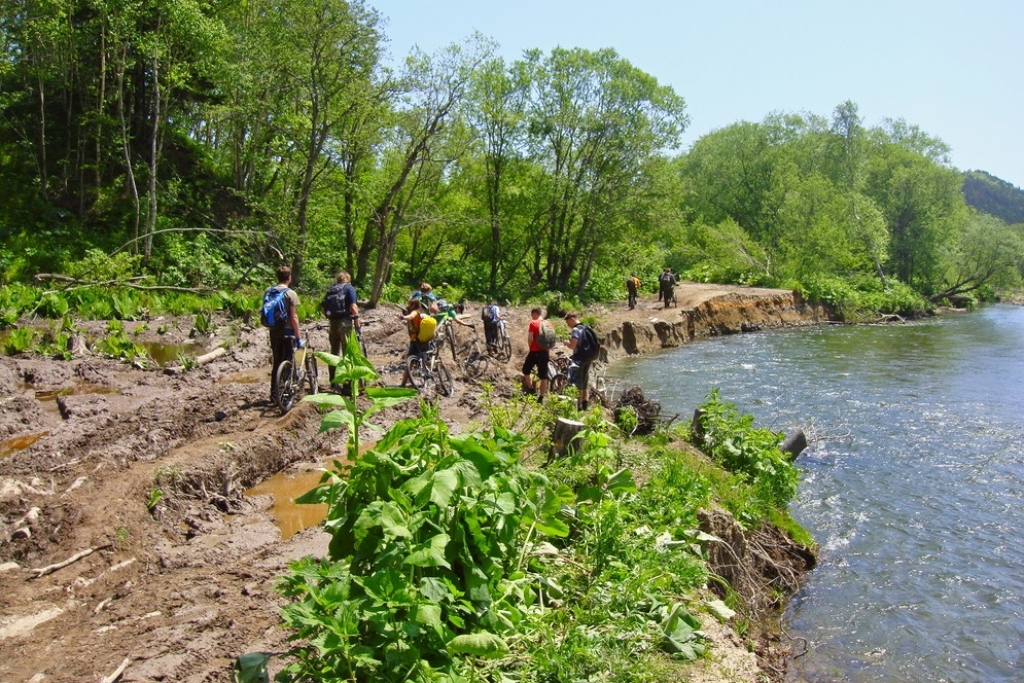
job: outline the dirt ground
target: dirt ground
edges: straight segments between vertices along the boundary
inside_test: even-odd
[[[0,358],[0,680],[8,683],[67,681],[141,681],[227,682],[236,656],[250,651],[282,652],[287,634],[278,627],[280,600],[272,586],[293,558],[325,552],[327,536],[315,528],[285,529],[274,506],[275,496],[250,490],[274,476],[308,482],[323,463],[344,453],[344,435],[318,434],[319,414],[305,403],[283,416],[269,401],[269,355],[266,330],[223,319],[210,337],[190,338],[191,319],[156,319],[125,325],[131,337],[159,354],[197,356],[225,344],[229,353],[198,368],[175,371],[175,362],[142,370],[85,351],[69,362],[27,355]],[[620,304],[584,311],[597,319],[611,358],[678,345],[696,337],[814,321],[818,318],[787,292],[681,284],[676,288],[678,306],[665,310],[649,295],[632,311]],[[383,307],[364,313],[364,339],[385,383],[397,385],[406,336],[394,309]],[[491,363],[482,381],[493,382],[497,395],[511,395],[524,355],[528,309],[506,309],[515,353],[508,364]],[[440,400],[442,415],[456,432],[484,418],[479,385],[456,373],[456,395]],[[716,635],[717,659],[725,668],[709,667],[702,680],[755,681],[756,665],[742,647],[730,647],[728,631]],[[385,417],[392,422],[418,409],[411,401]],[[312,331],[313,348],[327,349],[326,330]],[[81,323],[86,337],[101,333],[103,323]],[[479,306],[468,308],[468,320],[478,323]]]

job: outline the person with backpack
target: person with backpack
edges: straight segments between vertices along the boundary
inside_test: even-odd
[[[529,351],[523,364],[523,392],[529,394],[537,394],[539,403],[543,403],[544,397],[548,394],[550,350],[558,341],[553,327],[549,321],[543,319],[541,307],[533,307],[531,311],[531,321],[528,327],[527,338]],[[538,386],[534,388],[531,373],[536,368],[539,381]]]
[[[425,310],[432,314],[437,312],[437,296],[433,291],[432,287],[428,282],[423,282],[418,290],[416,290],[411,294],[410,299],[419,300]]]
[[[497,346],[498,340],[498,322],[500,318],[500,309],[496,301],[493,300],[482,308],[481,317],[483,323],[486,346],[490,352]]]
[[[674,287],[677,281],[676,277],[672,272],[670,268],[666,267],[659,278],[659,301],[664,301],[664,308],[668,308],[670,301],[674,301]]]
[[[580,322],[578,313],[572,312],[566,314],[564,319],[571,331],[568,346],[572,352],[571,359],[577,367],[573,383],[579,388],[578,409],[585,412],[589,406],[588,399],[589,373],[591,364],[598,356],[600,349],[600,343],[596,334],[590,326]]]
[[[637,297],[641,282],[634,273],[631,273],[629,277],[626,281],[626,285],[628,296],[628,307],[631,311],[635,308],[637,301]]]
[[[277,271],[277,285],[269,287],[265,290],[261,315],[263,324],[268,328],[273,361],[271,371],[271,401],[275,400],[277,389],[277,371],[282,362],[290,359],[295,347],[302,348],[302,340],[297,311],[300,302],[297,293],[290,288],[292,276],[289,266],[281,266]]]
[[[336,276],[336,283],[329,288],[321,303],[321,313],[329,319],[329,333],[330,353],[336,356],[344,355],[349,336],[359,325],[359,312],[357,300],[357,293],[351,282],[351,275],[345,271],[340,271]],[[334,381],[336,370],[335,366],[329,366],[329,378],[333,390],[337,391],[342,388],[335,385]]]
[[[410,339],[410,343],[406,354],[406,358],[413,355],[423,355],[429,350],[430,344],[436,335],[437,320],[424,309],[421,300],[411,298],[406,307],[407,314],[400,317],[406,322]],[[406,365],[401,383],[403,387],[412,385]]]

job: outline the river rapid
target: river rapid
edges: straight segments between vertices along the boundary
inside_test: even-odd
[[[1024,505],[1024,308],[999,305],[902,325],[876,326],[824,326],[724,337],[614,364],[611,374],[626,386],[637,384],[669,414],[678,413],[686,421],[712,388],[762,425],[784,432],[802,428],[813,441],[800,457],[801,483],[792,511],[821,545],[820,563],[787,610],[784,625],[798,654],[807,640],[807,653],[791,661],[790,680],[818,683],[829,681],[1020,681],[1024,667]]]

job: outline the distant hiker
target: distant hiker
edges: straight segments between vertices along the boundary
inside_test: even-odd
[[[659,278],[659,300],[664,302],[664,308],[668,308],[670,301],[674,301],[674,286],[677,282],[677,278],[672,272],[670,268],[666,267]]]
[[[271,401],[275,400],[277,393],[277,371],[282,362],[292,357],[293,345],[302,348],[301,334],[297,312],[300,302],[297,293],[289,287],[292,278],[291,269],[287,266],[281,266],[277,271],[277,285],[269,287],[265,291],[261,316],[263,324],[269,328],[269,337],[272,354],[271,383]]]
[[[600,350],[600,343],[596,334],[590,326],[580,322],[578,313],[571,312],[565,315],[564,320],[571,330],[568,346],[572,353],[571,359],[577,367],[572,383],[579,389],[578,409],[585,411],[589,406],[588,400],[589,372],[592,361],[596,359]]]
[[[626,281],[626,286],[628,294],[628,306],[630,310],[634,309],[636,305],[638,292],[642,283],[637,277],[635,273],[631,273],[629,277]]]
[[[321,303],[321,311],[329,320],[329,331],[330,353],[336,356],[344,355],[348,341],[348,337],[359,325],[359,314],[356,291],[351,282],[351,275],[345,271],[340,271],[336,276],[336,283],[329,288]],[[335,366],[329,366],[329,377],[333,389],[337,390],[341,387],[335,387],[334,381],[336,370]]]
[[[498,323],[500,319],[500,309],[496,301],[493,300],[482,308],[481,317],[483,323],[485,336],[485,343],[489,350],[497,346],[498,338]]]
[[[524,393],[538,395],[538,401],[542,402],[548,392],[549,376],[549,349],[553,347],[557,339],[554,335],[554,329],[549,321],[542,319],[542,308],[536,307],[531,309],[531,321],[528,327],[527,338],[529,351],[522,367]],[[538,387],[534,387],[531,374],[533,369],[537,370],[538,380]]]

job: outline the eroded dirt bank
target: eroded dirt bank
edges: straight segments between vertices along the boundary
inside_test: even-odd
[[[122,681],[230,681],[233,658],[249,651],[282,652],[286,634],[277,627],[280,600],[271,587],[291,559],[325,550],[326,536],[311,528],[283,540],[270,512],[270,496],[243,496],[246,490],[276,473],[302,474],[343,453],[342,436],[318,433],[319,415],[305,404],[283,417],[267,400],[269,362],[265,331],[222,320],[212,338],[190,340],[191,320],[164,320],[125,325],[137,341],[205,350],[227,343],[229,354],[188,372],[141,370],[88,353],[66,362],[24,355],[0,360],[0,681],[99,681],[120,669]],[[594,309],[611,357],[676,346],[704,336],[823,321],[826,315],[785,292],[699,285],[679,285],[676,307],[664,310],[649,296],[633,312],[620,305]],[[373,361],[385,371],[384,382],[395,383],[405,335],[394,313],[382,308],[368,313],[365,335]],[[716,628],[714,665],[703,665],[700,680],[754,681],[758,671],[751,655]],[[499,396],[511,394],[525,348],[526,309],[506,311],[516,350],[507,366],[493,363],[485,375]],[[456,431],[484,418],[479,387],[458,376],[457,395],[441,400],[442,414]],[[386,417],[391,422],[417,409],[409,403]],[[326,331],[313,331],[314,346],[326,348]],[[87,334],[103,325],[81,325]]]

